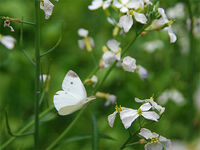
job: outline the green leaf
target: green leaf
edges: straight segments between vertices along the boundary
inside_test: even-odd
[[[92,116],[92,140],[91,138],[92,142],[92,150],[98,150],[98,127],[96,119],[94,115],[90,115]]]

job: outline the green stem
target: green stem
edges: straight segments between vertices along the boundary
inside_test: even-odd
[[[39,107],[40,91],[40,15],[39,17],[40,9],[40,0],[35,0],[35,20],[36,24],[35,27],[35,58],[36,62],[35,73],[35,132],[34,136],[35,150],[38,150],[39,148]]]
[[[33,119],[32,121],[31,121],[26,125],[18,132],[17,133],[17,134],[21,134],[28,130],[32,125],[33,127],[34,121]],[[11,137],[10,139],[6,141],[7,142],[3,144],[0,148],[1,149],[3,150],[5,148],[12,142],[17,138],[15,137]],[[39,116],[40,120],[42,118],[54,108],[53,104],[52,106],[47,109],[40,114]]]
[[[70,124],[62,133],[56,140],[52,142],[50,146],[48,146],[46,150],[50,150],[51,149],[55,146],[56,146],[59,141],[67,134],[77,121],[80,117],[84,111],[86,109],[84,108],[80,110],[80,111],[75,118]]]

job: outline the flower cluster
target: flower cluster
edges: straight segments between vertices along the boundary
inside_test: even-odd
[[[166,150],[170,149],[171,145],[171,140],[168,139],[162,136],[157,134],[158,133],[152,132],[148,129],[144,128],[143,127],[140,131],[139,135],[143,137],[147,140],[148,140],[147,144],[145,144],[145,150],[162,150],[163,148],[163,146]]]
[[[152,98],[144,100],[139,100],[141,99],[135,98],[136,102],[143,103],[138,109],[127,108],[125,107],[118,106],[116,105],[114,113],[108,116],[108,121],[110,126],[113,127],[114,121],[117,113],[119,113],[121,119],[123,124],[126,129],[130,127],[133,122],[139,117],[141,116],[145,118],[145,119],[152,120],[157,122],[159,119],[161,114],[164,112],[165,108],[164,108],[156,103]],[[157,110],[160,112],[160,115],[155,112],[156,111],[151,111],[151,109],[154,110],[156,109]]]
[[[145,24],[149,24],[147,30],[157,30],[162,29],[168,31],[171,43],[174,43],[177,39],[176,35],[173,33],[171,25],[173,22],[172,20],[168,20],[167,16],[163,8],[158,8],[158,6],[150,1],[148,0],[104,0],[106,1],[100,0],[93,0],[91,5],[87,6],[90,10],[94,10],[98,9],[102,7],[103,9],[106,13],[107,14],[109,23],[110,23],[115,26],[114,31],[113,29],[113,34],[115,37],[118,33],[120,27],[126,34],[136,23]],[[115,16],[110,15],[110,9],[114,9],[114,11],[118,13],[118,18],[114,17]],[[152,12],[153,12],[154,16],[151,16]]]

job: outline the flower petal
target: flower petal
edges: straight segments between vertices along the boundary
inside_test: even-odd
[[[147,110],[151,109],[152,106],[148,103],[146,103],[142,105],[141,104],[140,109],[143,111],[149,111]]]
[[[78,30],[78,35],[82,37],[87,37],[88,35],[88,30],[81,28]]]
[[[161,143],[164,145],[165,149],[170,149],[172,145],[171,140],[168,139],[162,136],[159,137]]]
[[[138,13],[134,11],[134,15],[137,22],[139,22],[143,24],[146,24],[147,23],[147,19],[145,15],[142,13]]]
[[[173,32],[171,27],[167,27],[166,29],[168,32],[168,34],[170,38],[170,43],[175,43],[177,39],[177,37],[174,32]]]
[[[145,146],[145,150],[162,150],[163,148],[162,144],[160,143],[147,143]]]
[[[139,114],[138,116],[137,110],[132,109],[128,108],[124,108],[123,106],[121,113],[120,111],[120,117],[122,121],[122,122],[124,125],[124,126],[126,129],[130,127],[133,121],[138,118]]]
[[[127,57],[124,57],[122,64],[123,69],[126,71],[130,72],[134,72],[136,68],[136,60],[133,58],[129,56],[125,56]]]
[[[113,39],[112,39],[108,41],[107,44],[108,47],[111,51],[116,52],[120,49],[119,48],[120,43],[117,41]]]
[[[142,100],[138,98],[135,98],[135,102],[140,103],[144,103],[145,101],[146,100]]]
[[[85,47],[85,40],[83,38],[82,40],[78,40],[78,45],[80,49],[84,49]]]
[[[129,31],[133,24],[133,19],[131,15],[125,15],[121,17],[120,18],[118,25],[120,27],[124,29],[124,32],[128,32]]]
[[[141,132],[138,134],[142,136],[146,139],[150,139],[152,137],[152,133],[149,129],[143,128],[139,131]]]
[[[103,9],[104,9],[108,8],[111,4],[112,0],[106,0],[103,4]]]
[[[0,41],[5,47],[9,49],[13,49],[14,47],[14,45],[16,41],[12,36],[2,36],[2,39],[1,37]]]
[[[143,112],[142,115],[144,118],[155,121],[157,122],[160,117],[158,114],[152,111],[147,111],[149,112]]]
[[[49,18],[52,14],[54,5],[48,0],[43,0],[43,2],[40,2],[40,7],[45,13],[45,19],[49,19]]]
[[[113,64],[115,61],[115,54],[113,52],[109,51],[108,51],[104,53],[102,57],[103,59],[103,66],[106,68]]]
[[[95,10],[101,7],[103,3],[103,0],[93,0],[91,5],[88,6],[88,9],[93,10]]]
[[[114,127],[113,126],[116,116],[117,112],[115,110],[115,112],[108,116],[108,120],[110,127]]]
[[[114,0],[113,3],[114,6],[118,8],[121,8],[123,6],[122,3],[121,4],[118,0]]]
[[[143,0],[130,0],[127,5],[128,8],[138,9],[139,8],[143,8],[144,7],[144,3]]]

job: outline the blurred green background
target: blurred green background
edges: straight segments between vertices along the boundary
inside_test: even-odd
[[[144,99],[150,97],[154,94],[155,100],[165,89],[177,89],[182,93],[186,101],[185,105],[179,106],[171,100],[165,105],[166,110],[161,120],[146,127],[170,139],[182,140],[187,143],[191,143],[197,140],[200,135],[200,108],[195,107],[193,99],[195,91],[199,85],[199,74],[200,66],[198,62],[200,58],[199,49],[200,44],[198,36],[194,38],[192,47],[195,53],[191,56],[190,36],[186,25],[186,21],[189,15],[186,1],[182,1],[185,5],[185,17],[182,19],[177,19],[173,25],[174,30],[178,37],[178,41],[174,44],[170,44],[167,32],[150,32],[143,37],[138,38],[127,54],[133,57],[137,60],[137,64],[140,64],[148,70],[149,74],[148,78],[143,82],[136,73],[125,72],[120,68],[115,68],[109,76],[100,91],[106,92],[116,95],[118,104],[127,107],[131,107],[136,109],[139,105],[133,101],[135,97]],[[41,71],[44,73],[49,73],[51,77],[48,92],[45,96],[41,111],[53,104],[53,96],[55,92],[61,89],[61,84],[65,75],[70,69],[76,72],[83,81],[93,69],[95,65],[93,58],[86,50],[80,50],[77,42],[80,38],[77,33],[78,28],[85,28],[89,30],[89,35],[94,38],[95,43],[94,54],[97,63],[101,57],[102,53],[101,47],[112,37],[113,26],[108,23],[103,11],[100,9],[96,11],[88,11],[88,5],[92,2],[89,0],[61,0],[58,2],[51,1],[55,5],[53,14],[49,20],[45,20],[43,11],[41,11],[41,54],[54,45],[62,32],[62,40],[59,46],[52,52],[41,59]],[[12,23],[15,32],[11,33],[8,28],[3,28],[3,20],[0,20],[0,33],[4,35],[11,35],[17,39],[16,45],[14,50],[9,51],[0,43],[0,144],[6,142],[10,137],[6,129],[4,113],[7,110],[11,127],[14,133],[33,118],[34,110],[34,68],[24,55],[19,45],[20,24]],[[91,141],[90,139],[68,143],[64,141],[72,137],[91,134],[92,126],[91,113],[97,117],[99,133],[103,133],[117,139],[114,141],[100,138],[99,149],[118,149],[121,144],[128,138],[129,133],[123,126],[118,116],[113,128],[110,128],[107,121],[107,116],[114,112],[115,105],[104,107],[105,100],[98,99],[90,103],[78,122],[69,133],[57,147],[56,150],[67,149],[77,149],[86,150],[91,149]],[[54,111],[50,113],[51,119],[41,122],[40,129],[40,143],[41,149],[45,149],[66,128],[76,115],[77,112],[71,115],[65,116],[59,116],[54,108]],[[34,22],[34,2],[30,0],[0,0],[0,16],[8,16],[14,18],[20,18],[23,16],[24,20],[30,21]],[[24,24],[24,48],[31,57],[34,58],[34,27]],[[34,141],[32,136],[18,138],[6,148],[7,150],[28,149],[32,149]],[[155,41],[153,40],[159,40],[163,41],[163,47],[150,53],[145,50],[145,42]],[[164,8],[174,7],[180,1],[176,0],[161,0],[160,5]],[[195,18],[200,17],[199,10],[200,3],[196,0],[192,8]],[[100,70],[97,75],[100,79],[106,70]],[[133,125],[130,130],[134,132],[138,127]],[[143,149],[143,145],[138,145],[135,149]],[[186,39],[182,44],[179,40],[184,38]],[[92,88],[87,87],[89,95]],[[193,58],[195,61],[195,65],[191,63]],[[126,150],[134,148],[131,147]]]

